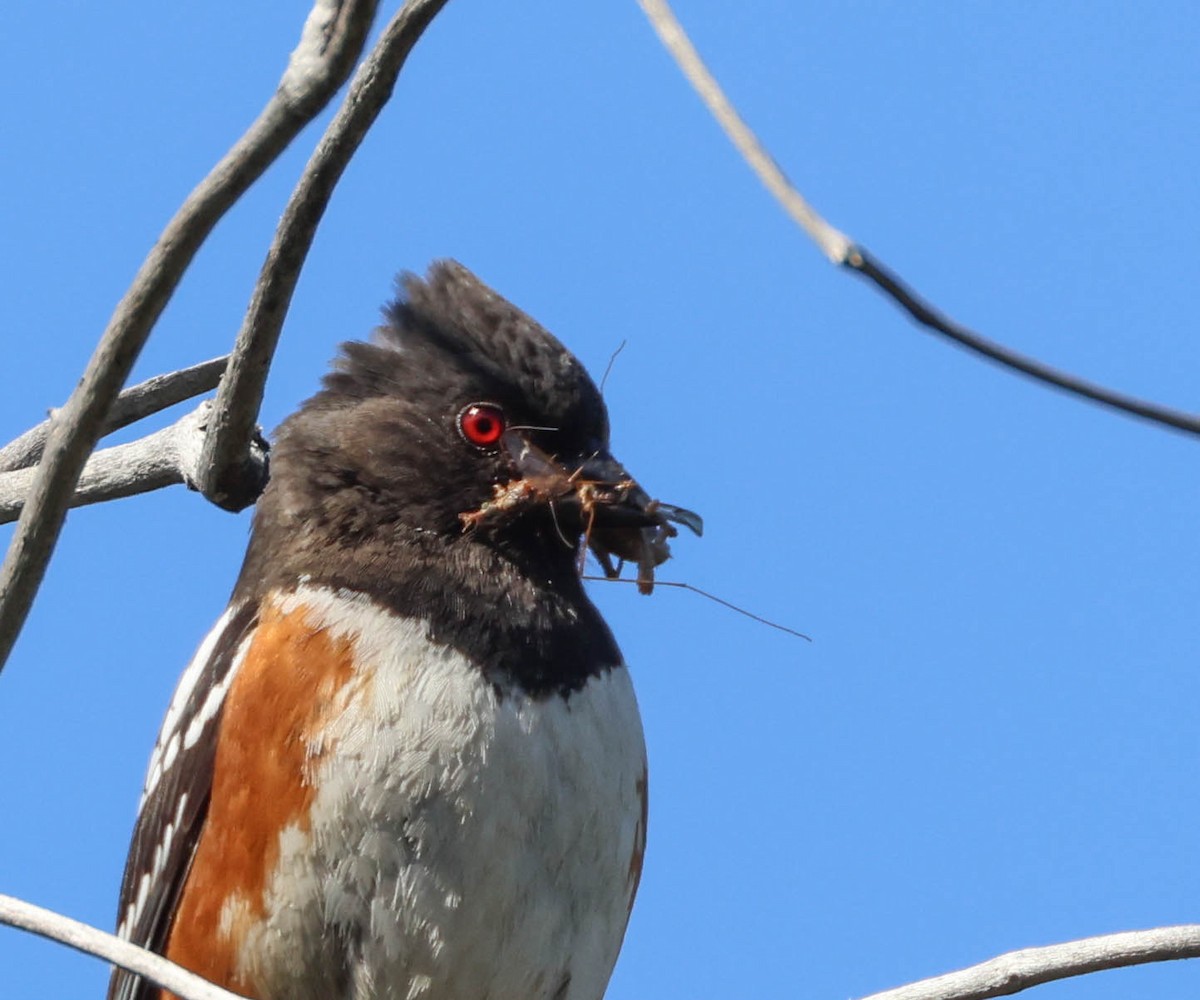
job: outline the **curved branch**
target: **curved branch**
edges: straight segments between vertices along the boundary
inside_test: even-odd
[[[800,195],[737,112],[710,73],[665,0],[637,0],[666,48],[739,152],[775,198],[832,262],[864,276],[922,325],[964,347],[1035,380],[1130,415],[1200,437],[1200,416],[1150,402],[1092,383],[1011,350],[972,331],[941,314],[863,248],[829,224]]]
[[[165,988],[183,1000],[246,1000],[209,982],[160,956],[120,938],[64,916],[0,893],[0,922],[64,944],[79,951],[105,960]]]
[[[258,118],[186,200],[164,230],[117,307],[74,393],[55,418],[38,472],[0,572],[0,670],[4,665],[28,614],[63,525],[76,482],[100,434],[106,416],[150,332],[193,257],[218,221],[333,95],[349,73],[363,45],[377,4],[371,0],[316,0],[278,88]]]
[[[243,465],[247,449],[253,438],[268,371],[298,278],[317,228],[336,185],[367,132],[390,97],[399,74],[412,48],[447,0],[408,0],[385,29],[374,49],[358,69],[345,100],[320,141],[286,207],[265,260],[217,398],[215,419],[205,446],[200,489],[214,504],[237,511],[255,501],[262,485],[244,475]]]
[[[1104,970],[1150,963],[1200,957],[1200,925],[1192,924],[1098,936],[1049,946],[1024,949],[1006,953],[976,966],[871,995],[861,1000],[980,1000],[1013,994],[1036,985]]]
[[[853,244],[850,238],[833,227],[820,216],[795,188],[738,113],[706,66],[665,0],[637,0],[661,41],[732,143],[764,184],[789,215],[809,236],[833,263],[843,264]]]
[[[101,429],[102,437],[148,416],[213,389],[218,385],[228,359],[226,355],[173,372],[155,376],[121,392],[114,402]],[[52,417],[30,429],[0,449],[0,473],[31,467],[39,462],[53,423]]]

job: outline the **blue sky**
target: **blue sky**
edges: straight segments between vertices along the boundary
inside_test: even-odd
[[[272,427],[311,391],[338,341],[368,334],[399,270],[453,255],[556,332],[596,374],[627,340],[606,387],[617,454],[654,494],[704,514],[706,538],[681,540],[662,577],[690,582],[813,636],[804,644],[688,593],[593,585],[634,670],[651,754],[651,830],[644,882],[610,998],[852,997],[975,962],[1006,950],[1111,931],[1200,920],[1197,609],[1200,604],[1199,442],[1053,394],[931,339],[862,283],[829,267],[766,196],[688,90],[633,3],[454,2],[417,48],[393,101],[340,185],[299,285],[270,384],[263,423]],[[1075,373],[1180,407],[1197,406],[1199,9],[1188,3],[695,3],[677,10],[718,77],[791,177],[820,210],[963,323]],[[2,115],[0,440],[13,437],[68,395],[117,299],[169,215],[270,94],[297,35],[304,4],[13,4],[0,39]],[[249,525],[177,489],[73,513],[35,612],[0,683],[0,889],[109,927],[144,764],[177,674],[227,598]],[[233,338],[276,219],[318,133],[311,128],[221,224],[179,290],[136,369],[139,378],[223,353]],[[107,972],[99,963],[0,928],[0,997],[99,996]],[[1174,964],[1040,988],[1058,999],[1196,996],[1200,966]]]

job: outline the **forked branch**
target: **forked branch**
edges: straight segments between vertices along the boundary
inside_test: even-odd
[[[56,417],[38,470],[0,572],[0,669],[4,665],[31,607],[63,525],[79,476],[104,426],[105,419],[153,327],[194,256],[217,222],[337,91],[357,60],[376,9],[372,0],[316,0],[278,88],[259,117],[185,201],[157,241],[116,308],[74,393]]]
[[[99,436],[104,436],[176,404],[216,388],[227,363],[228,356],[222,356],[178,371],[156,376],[121,392],[110,409]],[[0,449],[0,474],[35,466],[40,460],[54,420],[53,416],[24,433]]]
[[[197,489],[202,451],[213,403],[207,401],[168,427],[132,442],[94,452],[89,458],[69,502],[72,508],[123,498],[179,484]],[[18,518],[36,473],[32,467],[0,474],[0,525]],[[267,451],[261,439],[256,439],[249,451],[247,477],[265,484],[267,476]]]
[[[203,453],[200,487],[205,496],[222,507],[238,510],[257,499],[260,486],[244,473],[243,465],[254,436],[268,371],[298,278],[317,228],[337,182],[388,99],[410,51],[447,0],[408,0],[387,26],[373,50],[358,69],[345,100],[317,146],[287,204],[263,266],[217,398],[213,421]]]

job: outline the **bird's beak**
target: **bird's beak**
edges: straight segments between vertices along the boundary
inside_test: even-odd
[[[702,518],[690,510],[652,499],[617,460],[603,450],[572,460],[549,456],[519,434],[510,431],[505,443],[520,478],[516,481],[553,506],[556,516],[571,518],[581,530],[584,544],[592,550],[607,576],[618,576],[621,568],[613,565],[613,559],[637,564],[639,589],[648,594],[653,587],[653,569],[671,556],[667,540],[677,534],[676,524],[683,525],[699,536],[703,531]]]

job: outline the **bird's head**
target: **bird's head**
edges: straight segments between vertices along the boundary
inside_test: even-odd
[[[613,559],[638,563],[643,590],[652,583],[654,566],[668,558],[666,540],[679,522],[699,533],[698,516],[652,499],[610,454],[608,416],[601,394],[580,363],[555,337],[455,262],[433,264],[426,279],[403,276],[400,296],[371,343],[347,342],[320,392],[282,425],[273,454],[271,485],[263,502],[276,520],[300,533],[332,532],[349,545],[397,534],[442,540],[448,545],[485,545],[500,551],[523,551],[571,565],[589,545],[608,574],[614,572]]]

